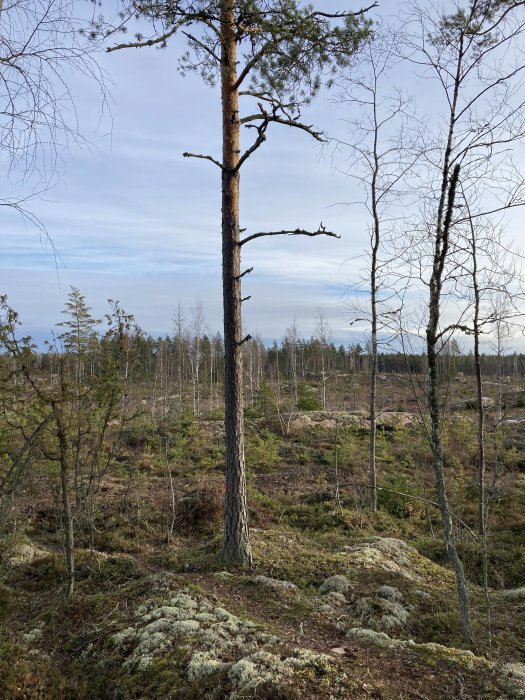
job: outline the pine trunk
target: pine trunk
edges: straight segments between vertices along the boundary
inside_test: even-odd
[[[223,558],[226,563],[247,565],[251,563],[251,551],[249,539],[246,488],[246,474],[244,450],[243,399],[242,333],[241,306],[239,199],[239,173],[237,169],[240,146],[240,127],[238,105],[236,41],[235,34],[235,0],[223,0],[221,7],[222,40],[221,45],[221,80],[223,148],[222,194],[223,305],[224,309],[225,377],[225,436],[226,458],[226,484],[224,514],[224,543]]]

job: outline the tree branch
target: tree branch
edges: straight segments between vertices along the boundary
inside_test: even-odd
[[[219,161],[215,159],[211,156],[202,154],[196,154],[188,152],[184,152],[183,157],[187,158],[191,158],[202,159],[207,160],[213,163],[217,166],[222,170],[225,167]]]
[[[269,123],[272,122],[299,129],[305,131],[318,141],[322,142],[326,141],[322,132],[314,130],[313,125],[308,125],[291,118],[287,119],[264,112],[260,114],[253,114],[243,118],[240,121],[241,125],[254,121],[265,121]]]
[[[241,273],[237,278],[238,279],[240,279],[246,275],[252,272],[254,268],[252,266]]]
[[[236,173],[240,171],[240,169],[246,160],[266,141],[266,137],[265,133],[268,125],[268,119],[265,119],[262,124],[256,127],[258,134],[257,138],[253,144],[243,154],[240,158],[233,172]],[[264,115],[264,112],[261,105],[261,109]]]
[[[340,235],[326,230],[326,229],[321,222],[318,231],[308,231],[298,228],[294,230],[285,230],[270,232],[261,232],[253,234],[239,241],[237,245],[241,246],[248,242],[258,238],[270,236],[284,235],[295,236],[299,235],[311,237],[321,236],[322,235],[337,238],[341,238]]]
[[[120,44],[112,47],[108,47],[105,51],[109,53],[117,50],[131,48],[139,48],[152,46],[157,44],[161,44],[165,42],[178,31],[181,26],[187,22],[185,20],[178,23],[171,29],[167,32],[157,37],[146,40]]]
[[[342,11],[333,13],[318,11],[314,11],[308,16],[309,18],[322,17],[329,19],[333,19],[349,17],[355,17],[360,16],[373,9],[379,6],[379,2],[374,2],[374,3],[358,11],[354,12],[350,12]]]

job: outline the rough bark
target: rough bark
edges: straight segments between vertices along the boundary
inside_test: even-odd
[[[224,513],[224,540],[223,559],[226,563],[251,564],[246,491],[246,474],[244,448],[242,343],[239,202],[239,172],[237,168],[240,150],[240,128],[238,98],[238,91],[235,86],[237,73],[234,0],[224,0],[221,4],[221,86],[223,141],[222,186],[222,231],[225,379],[225,436],[226,458],[226,483]]]

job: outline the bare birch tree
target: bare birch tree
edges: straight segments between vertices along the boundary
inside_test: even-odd
[[[348,165],[341,168],[346,175],[357,181],[365,197],[364,204],[370,220],[369,229],[370,246],[366,254],[368,262],[364,279],[352,285],[351,290],[358,293],[358,301],[348,303],[352,325],[366,322],[370,330],[370,400],[369,478],[371,510],[377,512],[376,423],[378,349],[380,345],[388,346],[392,333],[392,317],[395,313],[394,300],[398,302],[396,286],[398,276],[392,274],[393,261],[388,239],[393,234],[396,218],[402,217],[401,210],[407,203],[407,182],[419,156],[417,145],[417,123],[411,99],[398,88],[391,88],[392,68],[399,59],[396,53],[399,38],[393,29],[382,27],[375,32],[374,41],[367,42],[361,55],[360,74],[343,75],[339,86],[340,90],[337,102],[344,105],[350,111],[358,111],[358,117],[347,120],[353,138],[349,143],[338,139],[336,148],[340,155],[350,152]],[[369,296],[369,304],[365,306],[359,299],[364,290]],[[378,333],[383,335],[380,341]]]
[[[73,96],[70,89],[70,79],[73,74],[84,76],[99,85],[102,109],[105,103],[104,73],[97,64],[95,57],[98,46],[82,33],[83,22],[75,15],[78,5],[74,0],[4,0],[0,6],[0,151],[7,175],[16,185],[13,197],[6,192],[7,180],[0,198],[0,206],[15,209],[30,223],[45,232],[44,226],[31,210],[31,200],[53,183],[64,151],[69,145],[82,142]]]
[[[439,113],[441,124],[428,144],[422,164],[421,204],[423,212],[420,245],[410,240],[418,277],[425,280],[428,291],[428,314],[426,326],[426,343],[428,366],[428,387],[427,398],[431,421],[430,441],[437,494],[442,516],[445,543],[448,557],[455,574],[461,613],[461,627],[466,643],[473,643],[468,593],[463,566],[457,550],[446,486],[441,425],[442,413],[439,397],[438,353],[454,331],[470,332],[469,326],[463,322],[464,310],[457,319],[443,319],[443,306],[462,274],[465,253],[461,246],[460,233],[469,216],[462,208],[460,192],[468,198],[473,186],[483,183],[483,210],[475,216],[488,216],[523,203],[523,180],[519,176],[511,188],[501,186],[501,178],[507,167],[509,145],[524,137],[525,129],[522,75],[525,67],[518,45],[525,28],[522,2],[500,2],[489,0],[458,1],[449,12],[412,3],[407,18],[406,54],[425,76],[433,78],[443,98],[443,109]]]

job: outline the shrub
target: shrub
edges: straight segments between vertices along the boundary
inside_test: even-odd
[[[196,485],[178,500],[176,511],[176,524],[178,529],[183,532],[214,530],[218,524],[223,513],[224,487],[222,479],[212,479],[208,476],[199,480]]]
[[[311,387],[305,384],[300,384],[298,391],[298,399],[297,406],[299,410],[311,411],[320,410],[322,409],[322,405],[320,401],[316,395],[311,391]]]
[[[412,484],[402,478],[397,478],[384,485],[391,491],[384,491],[380,490],[378,493],[378,508],[398,518],[408,518],[418,513],[420,506],[417,501],[411,499],[401,495],[403,493],[409,495],[417,495]]]
[[[280,459],[277,440],[274,434],[267,430],[262,430],[261,432],[252,436],[248,435],[246,442],[246,460],[249,468],[268,467],[274,466]]]

